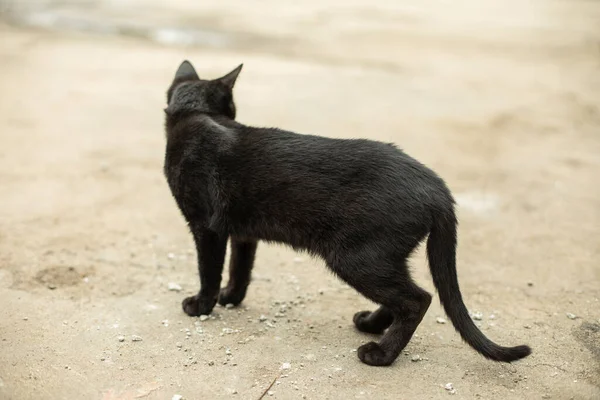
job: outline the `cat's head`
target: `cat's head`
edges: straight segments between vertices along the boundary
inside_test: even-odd
[[[168,115],[173,115],[181,113],[192,113],[199,112],[208,113],[226,116],[235,120],[236,112],[232,91],[236,80],[242,68],[242,64],[221,78],[210,80],[200,79],[193,66],[189,61],[185,60],[179,67],[171,84],[167,92],[167,101],[168,105],[165,111]]]

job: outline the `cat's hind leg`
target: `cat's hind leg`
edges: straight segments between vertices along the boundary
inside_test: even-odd
[[[223,306],[230,304],[237,305],[241,303],[245,297],[247,289],[251,279],[251,271],[253,267],[257,246],[257,240],[242,240],[231,238],[231,253],[229,271],[229,280],[227,286],[221,289],[218,301]]]
[[[410,277],[406,261],[409,251],[404,254],[396,252],[392,254],[380,254],[375,250],[385,246],[364,246],[361,251],[350,254],[346,253],[342,258],[327,263],[335,273],[369,299],[383,306],[375,315],[372,321],[368,320],[373,314],[361,317],[361,312],[354,318],[359,320],[358,324],[363,324],[365,317],[367,322],[360,327],[371,328],[379,328],[389,321],[391,313],[392,319],[391,324],[379,343],[371,342],[361,346],[358,350],[358,355],[361,361],[369,365],[378,366],[386,366],[392,364],[409,342],[431,303],[432,298],[430,294],[415,284]]]
[[[426,312],[431,302],[431,295],[408,279],[403,286],[402,294],[397,296],[394,300],[389,299],[388,306],[392,312],[394,319],[390,327],[381,339],[379,343],[373,342],[368,343],[359,347],[358,352],[358,356],[361,361],[369,365],[378,366],[385,366],[390,365],[407,345]]]

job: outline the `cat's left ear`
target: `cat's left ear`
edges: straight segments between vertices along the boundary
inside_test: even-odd
[[[233,89],[235,83],[238,76],[242,69],[243,65],[244,64],[240,64],[238,67],[224,76],[218,79],[217,80],[224,84],[231,90]]]
[[[196,72],[192,64],[188,60],[184,60],[181,64],[176,72],[174,80],[180,79],[183,80],[199,80],[199,77]]]

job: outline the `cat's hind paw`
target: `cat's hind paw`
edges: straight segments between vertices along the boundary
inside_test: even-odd
[[[360,360],[364,363],[368,365],[375,366],[388,366],[392,364],[396,358],[395,356],[386,353],[377,343],[373,342],[369,342],[359,347],[357,352]]]
[[[369,311],[361,311],[354,314],[353,321],[357,329],[362,332],[373,334],[382,334],[390,325],[386,323],[381,323],[381,321],[375,321],[371,318],[369,318],[373,313]]]

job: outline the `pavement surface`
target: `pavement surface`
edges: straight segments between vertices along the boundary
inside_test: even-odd
[[[473,399],[600,399],[600,90],[600,2],[582,0],[458,2],[308,1],[296,4],[271,0],[256,3],[237,0],[216,2],[139,0],[62,2],[50,1],[0,1],[0,196],[0,399],[170,399],[179,394],[185,399],[342,399]],[[189,318],[181,311],[180,300],[199,289],[193,243],[162,176],[164,94],[179,62],[189,58],[207,79],[219,76],[244,62],[235,90],[239,121],[252,125],[269,126],[332,137],[367,138],[393,142],[444,176],[458,200],[460,221],[458,267],[463,297],[486,335],[501,345],[530,344],[534,354],[510,366],[486,361],[461,341],[435,300],[404,354],[388,369],[361,365],[354,349],[373,338],[352,328],[353,313],[375,307],[325,270],[323,263],[281,246],[259,244],[254,278],[243,306],[229,310],[219,306],[208,320]],[[434,292],[422,250],[412,258],[415,280]]]

